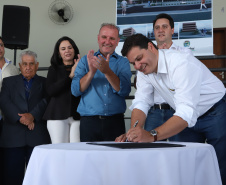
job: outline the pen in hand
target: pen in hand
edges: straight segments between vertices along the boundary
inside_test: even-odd
[[[137,125],[139,121],[138,120],[134,123],[134,127],[133,125],[134,129]],[[128,142],[128,138],[127,137],[125,142]]]

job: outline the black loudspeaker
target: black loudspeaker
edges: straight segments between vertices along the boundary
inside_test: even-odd
[[[2,37],[5,47],[11,49],[24,49],[28,48],[29,39],[30,25],[30,9],[29,7],[10,5],[4,5],[3,10],[2,32]]]

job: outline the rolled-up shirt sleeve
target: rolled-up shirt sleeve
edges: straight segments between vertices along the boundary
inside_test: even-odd
[[[184,120],[188,123],[188,127],[190,127],[194,126],[197,121],[197,119],[200,115],[198,108],[198,104],[200,100],[201,91],[201,87],[203,72],[200,65],[197,65],[197,63],[189,62],[181,62],[181,65],[177,66],[173,71],[172,75],[172,79],[175,88],[174,101],[176,109],[174,115],[181,117]],[[190,58],[190,56],[186,56],[186,60]],[[193,58],[191,55],[191,59]]]
[[[154,97],[153,95],[154,91],[153,87],[149,81],[148,78],[148,76],[138,71],[137,78],[137,84],[136,82],[137,89],[135,93],[135,98],[132,102],[132,105],[128,108],[132,111],[134,109],[138,109],[144,112],[146,115],[146,117],[151,106],[153,106],[154,102]]]

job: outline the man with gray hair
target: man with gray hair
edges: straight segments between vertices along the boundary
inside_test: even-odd
[[[81,141],[114,141],[117,134],[125,132],[124,114],[126,109],[125,97],[128,96],[131,90],[131,73],[129,61],[115,52],[115,49],[119,42],[119,29],[113,24],[102,24],[98,36],[98,40],[99,50],[96,52],[90,50],[87,55],[82,58],[78,63],[72,83],[71,89],[74,96],[82,96],[77,111],[81,114],[80,127],[80,137]]]
[[[50,138],[47,130],[46,123],[42,118],[47,104],[45,88],[45,78],[37,75],[36,73],[38,69],[37,54],[31,51],[25,51],[20,54],[20,63],[19,63],[21,74],[14,76],[4,78],[0,95],[0,107],[4,115],[2,131],[0,139],[0,146],[3,147],[4,171],[4,175],[3,184],[12,185],[22,185],[24,174],[24,167],[27,166],[29,160],[34,147],[38,145],[50,143]]]

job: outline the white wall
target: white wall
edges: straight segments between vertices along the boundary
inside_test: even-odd
[[[226,14],[226,1],[224,0],[212,0],[213,2],[213,27],[216,28],[225,28],[226,26],[226,20],[225,22]]]
[[[98,50],[97,40],[97,36],[99,29],[100,25],[104,22],[108,22],[115,23],[116,6],[116,2],[113,0],[65,0],[72,5],[74,11],[74,15],[72,21],[65,25],[57,25],[51,21],[48,15],[48,9],[50,5],[54,0],[0,0],[0,20],[2,19],[3,5],[15,5],[26,6],[30,8],[31,15],[30,16],[30,29],[29,50],[35,51],[38,55],[38,59],[41,67],[48,67],[50,64],[50,58],[52,54],[54,46],[57,40],[61,37],[65,35],[71,37],[76,43],[79,49],[82,56],[84,55],[91,49]],[[6,49],[6,57],[13,60],[14,56],[14,50]],[[17,50],[17,57],[21,51],[22,50]],[[2,25],[1,20],[0,23],[0,30],[2,30]],[[18,62],[18,56],[17,58],[17,64]]]

